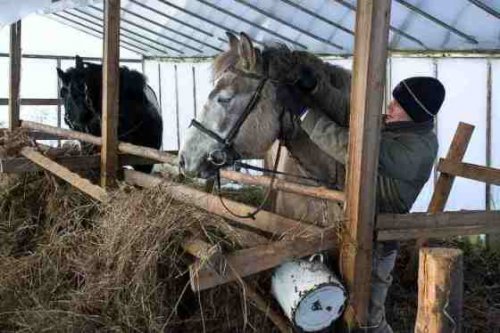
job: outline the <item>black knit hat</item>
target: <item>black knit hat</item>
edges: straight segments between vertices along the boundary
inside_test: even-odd
[[[411,77],[400,82],[394,89],[392,93],[394,98],[415,122],[422,122],[430,120],[437,114],[444,100],[445,94],[445,89],[439,80],[432,77]]]

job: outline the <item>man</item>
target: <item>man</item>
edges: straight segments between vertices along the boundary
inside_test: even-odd
[[[437,139],[433,131],[434,119],[444,100],[445,90],[443,86],[438,80],[431,77],[411,77],[400,82],[392,92],[393,98],[387,110],[381,135],[378,173],[377,180],[377,211],[381,213],[408,213],[422,188],[429,178],[438,149]],[[302,128],[319,148],[340,163],[345,165],[348,155],[347,151],[349,134],[347,125],[348,111],[348,96],[341,97],[337,89],[326,82],[319,82],[309,68],[303,68],[294,86],[284,85],[278,87],[277,98],[279,102],[293,112],[300,120]],[[380,333],[393,332],[385,318],[385,300],[392,281],[391,273],[396,260],[398,244],[394,242],[378,242],[374,248],[372,268],[371,297],[369,307],[369,324],[368,331]],[[343,110],[326,110],[325,100],[332,105],[342,105]],[[331,98],[343,98],[343,101],[335,101]]]

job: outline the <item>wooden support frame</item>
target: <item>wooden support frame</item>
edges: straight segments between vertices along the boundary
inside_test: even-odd
[[[345,318],[349,326],[365,326],[368,318],[368,305],[370,294],[370,276],[372,256],[373,236],[375,213],[376,178],[378,160],[381,117],[384,95],[388,37],[391,4],[391,0],[358,0],[356,15],[356,28],[351,97],[351,106],[348,169],[346,187],[347,191],[346,204],[346,214],[348,235],[345,237],[346,241],[342,246],[341,266],[350,294],[350,303],[347,308]]]
[[[471,138],[472,134],[474,130],[474,126],[466,123],[460,122],[453,138],[449,149],[446,158],[448,160],[459,162],[463,159]],[[445,173],[441,173],[438,178],[428,209],[428,213],[435,213],[444,211],[455,177],[455,176]]]
[[[9,76],[10,80],[9,87],[9,99],[8,103],[9,121],[9,129],[12,130],[20,126],[20,106],[19,102],[20,94],[21,66],[21,21],[18,21],[10,26],[10,55]]]
[[[117,155],[118,151],[118,123],[119,103],[120,81],[119,67],[120,19],[120,0],[104,0],[104,33],[102,90],[102,129],[101,168],[101,184],[104,188],[115,186],[118,161]]]
[[[60,100],[58,99],[35,98],[22,98],[20,99],[19,100],[19,105],[33,106],[44,105],[52,105],[56,106],[62,104]],[[9,99],[1,98],[0,99],[0,106],[9,105]]]

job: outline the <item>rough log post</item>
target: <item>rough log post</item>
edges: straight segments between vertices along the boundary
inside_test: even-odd
[[[12,130],[20,126],[20,111],[19,96],[20,88],[21,66],[21,21],[18,21],[10,26],[10,64],[9,68],[10,72],[9,77],[10,77],[9,92],[9,129]]]
[[[77,174],[62,166],[41,154],[31,147],[26,147],[21,150],[21,155],[22,155],[43,168],[69,183],[98,201],[103,202],[107,199],[107,193],[101,188],[91,183],[86,179],[81,177]]]
[[[105,187],[110,187],[116,185],[116,175],[118,163],[118,137],[117,130],[118,124],[120,75],[119,74],[119,53],[120,11],[120,0],[105,0],[104,5],[104,40],[102,88],[102,140],[103,144],[101,150],[101,186]]]
[[[461,328],[463,285],[462,251],[457,249],[445,248],[422,248],[420,252],[418,286],[418,311],[415,329],[415,333],[433,332],[437,333],[460,332]]]
[[[358,325],[363,326],[367,323],[367,316],[370,293],[370,279],[375,211],[376,175],[378,160],[380,128],[385,82],[388,36],[391,4],[390,0],[357,0],[355,45],[351,94],[351,107],[348,170],[347,182],[346,213],[347,222],[346,229],[348,233],[343,244],[341,262],[342,270],[350,292],[350,303],[347,309],[345,317],[348,326]]]

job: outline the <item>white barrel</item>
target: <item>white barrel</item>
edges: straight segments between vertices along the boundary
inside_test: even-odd
[[[272,292],[286,314],[294,325],[306,332],[312,332],[324,329],[330,327],[337,318],[342,314],[347,297],[346,290],[340,282],[330,270],[324,264],[321,255],[316,255],[307,260],[297,260],[289,261],[276,268],[272,277]],[[322,260],[315,260],[318,256]]]

